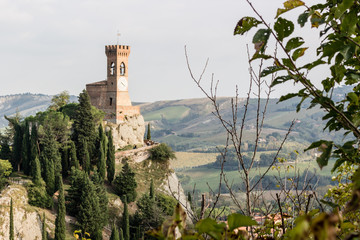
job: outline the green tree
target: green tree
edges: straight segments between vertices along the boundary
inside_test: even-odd
[[[13,208],[13,201],[11,197],[10,206],[10,220],[9,235],[10,237],[9,238],[10,240],[14,240],[14,223]]]
[[[17,169],[19,172],[22,162],[22,146],[23,130],[19,123],[15,125],[15,132],[13,146],[13,165],[15,170],[15,165]]]
[[[65,105],[69,103],[70,97],[69,93],[68,91],[64,91],[59,94],[53,96],[51,100],[51,104],[48,108],[48,109],[56,111],[60,109],[65,106]]]
[[[128,206],[127,201],[127,197],[125,196],[123,201],[124,207],[122,218],[122,231],[124,234],[124,240],[130,240],[130,230],[129,219]]]
[[[151,179],[150,187],[149,191],[149,195],[150,199],[154,199],[155,198],[155,194],[154,187],[153,179]]]
[[[31,171],[30,175],[33,176],[36,174],[33,171],[37,170],[35,169],[37,168],[33,166],[37,163],[34,162],[37,157],[39,161],[39,151],[38,132],[37,127],[35,123],[33,123],[31,128],[30,145],[30,157],[29,155],[30,161],[30,165]],[[40,171],[41,173],[41,170]]]
[[[89,174],[90,174],[91,167],[90,158],[90,154],[88,149],[89,149],[86,141],[84,139],[83,141],[83,145],[84,151],[85,151],[83,156],[82,159],[83,159],[82,164],[83,170]]]
[[[79,226],[83,232],[88,232],[93,239],[99,239],[99,233],[103,227],[99,222],[99,217],[100,213],[99,204],[98,198],[95,192],[95,188],[93,183],[89,178],[87,174],[84,174],[83,178],[84,186],[81,192],[80,201],[77,203],[79,204],[78,211],[76,215],[78,222]]]
[[[116,194],[123,200],[125,199],[125,195],[128,202],[132,202],[135,201],[137,195],[136,190],[137,185],[135,177],[135,173],[132,170],[127,162],[126,162],[123,167],[121,172],[117,175],[113,183],[113,188]]]
[[[6,160],[10,160],[12,155],[9,143],[10,141],[10,136],[6,135],[8,134],[2,135],[0,132],[0,159]]]
[[[107,224],[108,220],[108,203],[107,192],[104,186],[104,182],[102,178],[95,172],[92,177],[92,180],[94,184],[95,190],[95,192],[98,198],[100,212],[99,215],[99,220],[98,224],[102,226],[104,226]]]
[[[42,240],[47,240],[47,236],[46,225],[46,221],[45,212],[43,213],[42,228]]]
[[[76,167],[72,167],[70,177],[70,187],[67,192],[66,200],[67,204],[66,208],[70,216],[76,216],[79,211],[79,205],[82,192],[83,191],[85,182],[84,183],[86,173],[85,172],[75,168]]]
[[[103,141],[100,141],[100,143],[98,155],[99,155],[97,163],[97,167],[99,175],[101,179],[105,179],[106,170],[105,153],[104,155]]]
[[[59,188],[58,203],[57,214],[55,222],[55,240],[65,240],[66,232],[66,228],[65,215],[66,217],[65,201],[64,194],[63,183],[61,175],[59,175],[58,178],[59,178],[58,183],[59,181]]]
[[[113,224],[111,233],[110,240],[120,240],[119,237],[119,233],[117,227],[116,228],[115,224]]]
[[[51,196],[55,191],[56,186],[55,181],[55,173],[61,173],[61,158],[59,152],[59,145],[56,139],[55,133],[53,130],[51,125],[43,125],[39,130],[40,138],[40,142],[42,150],[40,156],[41,163],[43,170],[43,178],[46,184],[46,188],[49,195]]]
[[[30,135],[30,129],[28,121],[25,120],[25,124],[23,128],[24,135],[22,141],[22,166],[24,173],[24,174],[29,175],[31,170],[30,166],[31,158],[30,160],[31,152],[31,147],[30,142],[31,144]]]
[[[112,183],[114,179],[115,173],[115,148],[113,144],[112,130],[111,132],[111,129],[108,133],[108,139],[107,158],[107,162],[106,160],[107,166],[107,178],[110,184],[111,183]]]
[[[90,150],[89,156],[91,156],[95,146],[96,134],[95,127],[94,118],[91,107],[90,98],[85,89],[79,95],[78,99],[79,103],[76,110],[76,114],[74,118],[73,129],[73,140],[75,143],[77,149],[78,159],[83,159],[84,155]],[[86,142],[86,145],[83,143]]]
[[[34,184],[38,186],[42,185],[43,180],[41,176],[41,169],[40,162],[38,157],[36,157],[34,162],[33,163],[32,168],[33,166],[32,175],[32,179]]]
[[[70,148],[69,152],[70,150],[69,156],[70,168],[72,167],[76,167],[74,168],[79,169],[79,162],[77,158],[75,143],[72,141],[70,141]]]
[[[124,237],[122,228],[120,228],[119,231],[119,238],[120,240],[124,240]]]
[[[151,134],[150,123],[148,123],[147,134],[146,138],[147,140],[151,140]]]

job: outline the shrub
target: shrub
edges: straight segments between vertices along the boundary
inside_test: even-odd
[[[27,185],[28,197],[28,202],[30,205],[39,207],[44,208],[50,208],[53,206],[53,202],[51,197],[47,194],[46,189],[44,185],[38,186],[35,185],[31,183],[32,184]]]
[[[175,159],[176,157],[171,147],[164,143],[161,143],[161,144],[149,150],[151,154],[151,159],[154,160],[166,161],[170,159]]]

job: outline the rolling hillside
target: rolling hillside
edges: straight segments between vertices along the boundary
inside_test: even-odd
[[[146,122],[150,122],[151,126],[153,140],[161,142],[165,142],[172,146],[176,151],[200,151],[215,152],[215,146],[223,145],[226,139],[226,134],[223,127],[212,112],[214,108],[209,100],[205,98],[199,98],[197,99],[187,99],[167,101],[161,101],[150,103],[134,103],[134,105],[139,105]],[[278,99],[270,99],[267,110],[262,138],[266,138],[267,135],[277,132],[281,134],[285,134],[292,120],[296,119],[298,120],[291,135],[298,142],[309,142],[314,141],[320,138],[326,138],[339,139],[343,135],[332,133],[330,134],[322,131],[324,125],[322,121],[323,112],[319,109],[315,108],[308,110],[303,109],[297,114],[295,110],[298,100],[292,99],[282,103],[278,103]],[[13,95],[0,96],[0,116],[11,116],[17,111],[24,117],[34,114],[39,111],[44,111],[50,104],[52,96],[47,95],[26,93]],[[252,140],[256,124],[256,100],[252,99],[248,108],[247,115],[245,122],[245,140]],[[219,97],[218,102],[222,115],[225,120],[232,120],[231,98],[227,97]],[[239,124],[243,116],[245,99],[239,99],[239,111],[237,115]],[[346,94],[347,88],[343,87],[335,89],[334,94],[335,98]],[[0,129],[6,127],[8,122],[2,117],[0,119]],[[305,101],[302,107],[307,108],[310,103]],[[77,96],[71,96],[71,101],[77,101]],[[260,106],[264,106],[265,102],[263,99]]]

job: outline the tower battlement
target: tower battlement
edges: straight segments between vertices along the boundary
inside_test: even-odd
[[[109,45],[105,46],[105,52],[107,57],[112,56],[120,55],[125,56],[123,55],[128,56],[130,52],[130,46],[124,45]]]

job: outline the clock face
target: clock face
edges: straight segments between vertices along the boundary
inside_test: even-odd
[[[118,80],[118,90],[121,91],[127,91],[128,87],[128,82],[126,78],[124,77],[120,77]]]

